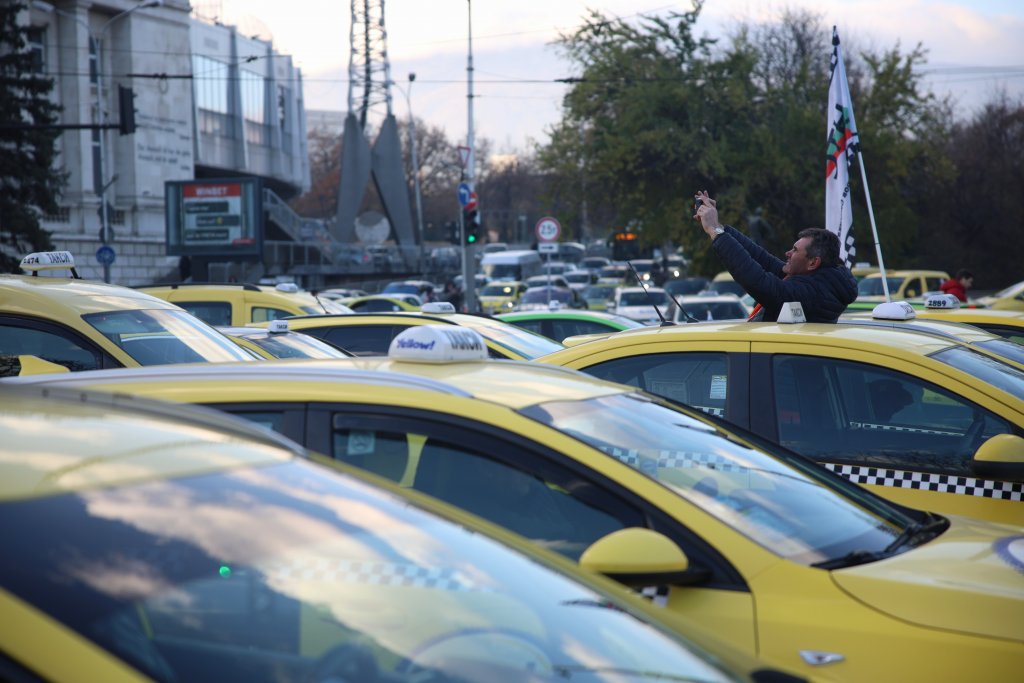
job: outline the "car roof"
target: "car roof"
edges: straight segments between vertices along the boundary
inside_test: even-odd
[[[165,309],[180,310],[179,306],[144,292],[122,286],[95,281],[62,277],[7,275],[0,275],[0,310],[7,312],[16,312],[37,317],[43,316],[72,315],[75,319],[84,314],[126,309]]]
[[[800,341],[820,347],[842,347],[859,346],[863,350],[874,349],[921,356],[926,356],[957,344],[957,342],[939,335],[922,333],[907,329],[850,324],[842,325],[823,323],[782,324],[778,323],[752,323],[744,321],[706,321],[668,326],[637,328],[616,333],[586,345],[592,352],[607,345],[655,344],[672,341],[683,334],[688,339],[752,342],[787,342]],[[579,354],[582,344],[544,357],[538,360]]]
[[[496,360],[432,363],[392,360],[382,356],[328,360],[267,360],[257,363],[184,364],[39,375],[4,379],[3,383],[24,383],[82,389],[103,385],[120,393],[133,393],[133,387],[159,382],[167,385],[185,383],[194,388],[200,387],[209,403],[228,395],[240,384],[248,385],[247,396],[252,397],[263,387],[276,387],[267,394],[282,400],[318,391],[336,395],[349,392],[370,402],[375,391],[387,391],[393,403],[396,389],[407,395],[413,392],[477,398],[515,411],[552,400],[576,400],[632,392],[636,389],[597,379],[583,373],[555,366],[524,361]],[[167,397],[173,397],[173,389],[167,388]]]

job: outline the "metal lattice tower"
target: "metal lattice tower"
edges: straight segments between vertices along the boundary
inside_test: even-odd
[[[351,7],[348,109],[350,113],[358,113],[359,125],[365,129],[368,114],[375,106],[384,105],[388,116],[392,114],[390,88],[390,66],[387,53],[387,34],[385,24],[385,0],[352,0]]]
[[[414,233],[397,123],[392,112],[390,68],[387,55],[387,40],[384,17],[385,0],[351,0],[350,49],[348,107],[342,139],[341,175],[336,220],[330,232],[342,243],[354,243],[358,237],[355,223],[371,178],[390,224],[389,234],[400,247],[412,247],[420,243],[422,237]],[[365,136],[368,115],[382,105],[384,109],[379,134],[371,147]]]

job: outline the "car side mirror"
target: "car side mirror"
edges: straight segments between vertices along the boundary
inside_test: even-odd
[[[997,434],[984,442],[977,450],[970,463],[972,473],[982,476],[991,477],[1018,482],[1024,482],[1024,438],[1011,434]]]
[[[697,583],[706,579],[709,574],[706,570],[691,568],[687,556],[675,542],[662,534],[645,528],[633,527],[618,530],[599,539],[589,546],[580,557],[579,564],[585,569],[603,574],[629,586],[638,587],[659,584],[670,584],[683,585]]]

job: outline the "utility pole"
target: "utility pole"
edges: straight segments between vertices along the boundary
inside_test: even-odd
[[[472,23],[471,0],[467,0],[468,16],[468,49],[467,72],[467,143],[468,151],[466,169],[466,181],[471,191],[474,190],[475,161],[473,115],[473,76],[472,39]],[[475,245],[467,245],[466,232],[467,227],[463,221],[462,239],[463,247],[463,283],[464,289],[463,298],[467,311],[476,313],[477,305],[475,286],[476,263],[475,258]]]

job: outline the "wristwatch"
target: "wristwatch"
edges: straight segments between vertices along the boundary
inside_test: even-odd
[[[724,233],[725,231],[724,227],[719,226],[719,227],[714,228],[713,232],[714,234],[712,238],[712,241],[720,235]]]

